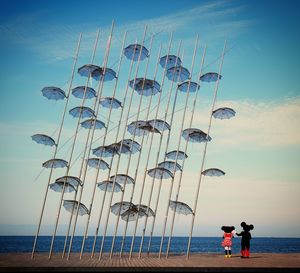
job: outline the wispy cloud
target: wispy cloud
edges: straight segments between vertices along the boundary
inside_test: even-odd
[[[194,37],[188,37],[199,32],[205,41],[211,41],[222,36],[236,37],[245,31],[253,22],[249,20],[241,20],[238,15],[244,10],[244,6],[233,6],[231,2],[225,1],[218,1],[211,3],[205,3],[192,8],[158,17],[136,21],[129,21],[119,26],[116,18],[115,36],[113,43],[119,45],[125,30],[129,30],[129,38],[133,40],[137,37],[141,37],[143,32],[144,26],[148,25],[148,37],[153,33],[165,33],[173,31],[179,36],[183,35],[185,40],[185,44],[189,46],[189,41],[194,44]],[[73,52],[69,49],[75,44],[79,33],[84,31],[83,42],[81,49],[81,54],[86,54],[91,52],[97,29],[99,25],[98,22],[94,22],[79,24],[71,24],[67,25],[43,23],[42,18],[48,16],[47,11],[41,11],[40,13],[28,14],[20,16],[0,25],[0,32],[2,41],[13,43],[26,47],[50,61],[57,61],[72,57]],[[101,26],[101,38],[100,44],[102,48],[105,46],[105,41],[111,26]],[[195,28],[195,33],[190,32]]]

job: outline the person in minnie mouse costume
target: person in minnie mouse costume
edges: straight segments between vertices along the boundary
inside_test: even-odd
[[[242,221],[241,226],[243,229],[243,231],[239,233],[236,233],[237,236],[242,236],[241,243],[241,258],[249,258],[250,256],[250,241],[252,237],[251,236],[250,230],[253,230],[254,228],[254,226],[252,224],[248,225],[244,222],[243,223]]]
[[[222,226],[221,229],[222,230],[224,231],[222,244],[221,244],[225,251],[225,258],[231,258],[231,251],[232,243],[232,239],[234,236],[235,227],[233,226]]]

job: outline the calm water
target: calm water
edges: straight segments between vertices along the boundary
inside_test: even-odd
[[[260,237],[251,239],[251,252],[258,252],[289,253],[296,252],[300,253],[300,238],[268,238]],[[33,236],[0,236],[0,253],[9,252],[30,252],[32,249],[34,238]],[[191,252],[214,253],[223,252],[223,248],[220,246],[222,239],[217,237],[194,237],[191,246]],[[172,237],[171,250],[172,253],[183,253],[186,251],[188,239],[187,237]],[[51,237],[49,236],[42,236],[38,238],[37,252],[48,252],[50,247]],[[54,246],[54,252],[62,252],[65,237],[57,235]],[[72,251],[75,252],[79,252],[81,248],[82,240],[81,236],[74,237]],[[152,240],[151,252],[159,252],[160,237],[154,237]],[[238,253],[240,250],[240,238],[233,238],[233,253]],[[91,252],[93,243],[93,236],[86,239],[85,252]],[[112,239],[111,237],[106,237],[104,248],[104,252],[110,251]],[[131,237],[127,237],[124,249],[126,253],[130,251]],[[115,245],[115,252],[120,250],[121,237],[117,237]],[[140,237],[136,237],[134,250],[136,253],[139,249],[140,241]],[[96,253],[100,251],[101,238],[100,236],[97,242]],[[148,240],[147,236],[144,241],[143,251],[147,251]],[[164,243],[164,251],[166,248],[167,238]]]

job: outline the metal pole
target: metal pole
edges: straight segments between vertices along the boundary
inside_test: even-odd
[[[51,244],[49,252],[49,259],[50,259],[52,254],[54,242],[58,225],[61,209],[64,194],[66,179],[63,186],[59,204],[59,206],[57,214],[55,226],[51,242]],[[75,144],[77,139],[77,135],[81,117],[82,112],[80,112],[80,116],[78,118],[77,126],[75,131],[74,138],[72,145],[70,156],[66,173],[65,177],[66,176],[68,176],[71,163],[73,155]],[[92,57],[92,63],[93,63],[95,55],[99,37],[99,32],[98,30],[96,38],[95,45]],[[84,105],[86,92],[88,86],[90,75],[89,76],[86,83],[82,101],[81,106],[81,107]]]
[[[94,185],[92,196],[90,203],[90,208],[88,217],[85,228],[80,255],[80,259],[81,259],[83,254],[86,236],[87,236],[88,228],[91,215],[92,207],[94,200],[96,189],[97,182]],[[112,97],[115,97],[115,95],[118,83],[119,76],[121,65],[123,58],[123,51],[126,39],[127,34],[127,30],[124,34],[121,50],[118,67],[117,70],[117,76],[116,80]],[[103,146],[105,143],[111,116],[112,110],[112,103],[109,110],[109,115],[107,124],[105,130],[105,132],[103,140]],[[93,142],[93,139],[94,133],[92,136],[91,145]],[[97,169],[99,169],[100,163],[101,158],[99,161],[99,165]],[[90,149],[91,151],[91,146],[90,144]]]
[[[57,141],[54,152],[53,158],[55,158],[58,150],[58,146],[60,141],[61,134],[64,122],[66,111],[68,104],[72,87],[72,85],[73,81],[78,58],[80,45],[82,37],[82,33],[80,33],[76,49],[71,76],[71,78],[68,90],[67,98],[62,116]],[[35,237],[32,251],[31,256],[32,260],[34,258],[35,248],[36,248],[37,240],[39,235],[41,224],[42,219],[44,211],[49,188],[49,185],[51,181],[53,171],[53,167],[51,167],[51,168],[45,193],[41,211],[39,220],[37,230]]]
[[[145,222],[144,223],[144,227],[142,231],[142,235],[140,244],[139,253],[139,257],[140,259],[141,255],[146,229],[148,218],[148,209],[147,209]],[[169,107],[170,101],[173,87],[174,81],[172,81],[172,82],[168,99],[166,108],[163,122],[166,123],[167,115],[168,117]],[[159,147],[157,153],[155,166],[157,166],[161,148],[164,131],[160,134]],[[154,183],[155,177],[153,177],[151,185],[150,193],[147,206],[149,208],[151,203],[152,195],[154,187]],[[152,148],[153,134],[151,137],[149,150],[147,162],[145,169],[144,175],[144,179],[146,179],[146,174],[148,166],[148,161],[150,156],[151,146]],[[172,124],[172,123],[174,111],[174,103],[173,105],[173,109],[171,118],[170,129],[168,133],[169,136]],[[176,87],[174,102],[176,102],[178,89]],[[180,46],[179,49],[177,57],[175,62],[175,66],[177,66],[178,61],[178,57],[180,49]],[[157,110],[155,117],[156,120],[158,115],[158,111]],[[182,59],[180,60],[184,61],[183,60],[184,51],[182,54]],[[156,217],[156,209],[153,217]],[[173,80],[174,78],[175,74],[173,74]],[[161,183],[162,179],[160,179]]]
[[[103,89],[103,85],[105,77],[105,74],[107,66],[110,51],[111,43],[112,36],[114,27],[114,20],[112,23],[110,34],[108,38],[103,67],[103,75],[101,79],[101,83],[99,85],[98,95],[94,106],[95,108],[97,104],[97,110],[96,117],[97,117],[99,109],[99,103],[102,93]],[[79,197],[78,204],[76,208],[75,217],[75,221],[70,241],[67,259],[69,260],[72,247],[72,244],[75,233],[78,216],[79,209],[79,205],[81,200],[85,181],[87,169],[87,165],[88,161],[86,160],[85,168],[83,176],[82,186]],[[92,137],[90,143],[87,160],[88,159],[91,148],[93,135],[94,135],[95,128],[95,124],[94,124],[92,132]],[[87,137],[87,140],[85,148],[84,156],[87,149],[88,139]],[[83,156],[82,165],[84,165],[84,158]],[[89,134],[90,132],[90,128],[89,128]]]
[[[101,244],[99,256],[99,261],[101,258],[103,253],[103,249],[107,230],[107,227],[109,219],[110,213],[110,212],[109,208],[106,217],[106,219],[104,228],[104,232]],[[122,153],[119,153],[118,158],[115,175],[114,178],[113,182],[112,191],[109,202],[108,204],[112,205],[112,199],[113,197],[115,184],[116,180],[116,176],[118,172],[120,162],[121,154]],[[125,138],[126,130],[126,125],[128,121],[129,114],[132,102],[134,92],[132,92],[131,95],[128,112],[127,111],[127,116],[125,125],[123,133],[122,140],[126,139]],[[137,115],[137,120],[138,118],[139,114],[143,96],[141,96],[138,108]],[[138,69],[139,67],[139,63],[136,68],[136,72],[133,84],[133,88],[135,86]],[[139,54],[139,59],[141,58],[142,48],[143,50],[145,35],[144,37]],[[147,61],[146,69],[145,71],[145,75],[146,75],[150,58],[150,56]],[[123,144],[123,142],[121,142],[120,150],[122,150]],[[154,39],[151,39],[151,48],[152,46],[152,40]],[[145,34],[146,32],[146,27],[145,29]],[[151,52],[151,51],[152,50],[148,51]],[[131,157],[131,152],[130,155]]]
[[[193,232],[194,223],[197,207],[198,200],[200,189],[201,182],[203,169],[204,167],[205,158],[207,150],[208,138],[210,132],[212,120],[212,113],[214,109],[216,100],[219,83],[220,77],[222,70],[224,58],[227,43],[226,39],[224,45],[218,74],[219,75],[215,85],[214,95],[213,100],[210,117],[209,120],[209,124],[207,134],[207,139],[205,143],[203,155],[201,164],[201,168],[199,173],[199,177],[196,194],[195,202],[194,206],[192,219],[188,243],[187,252],[187,258],[189,258],[191,241]]]
[[[178,158],[178,152],[180,148],[181,140],[181,133],[183,128],[185,117],[187,106],[189,96],[190,82],[189,80],[189,82],[186,97],[185,105],[183,115],[181,124],[181,128],[179,131],[179,136],[178,141],[177,150],[173,172],[173,177],[171,183],[169,194],[168,202],[166,211],[164,224],[163,233],[161,240],[160,248],[159,253],[159,258],[161,258],[161,255],[164,238],[166,226],[168,218],[169,205],[169,201],[171,198],[172,191],[175,177],[176,166]],[[199,38],[197,35],[195,47],[193,55],[192,63],[191,68],[191,76],[192,74],[192,73],[194,65],[194,61],[198,45],[198,42]]]
[[[110,254],[110,258],[112,257],[113,253],[116,235],[118,230],[118,226],[120,217],[120,215],[117,215],[117,221],[115,226],[115,230],[112,242]],[[162,46],[160,45],[159,49],[158,58],[155,70],[153,81],[157,80],[156,79],[157,72],[159,60],[161,53]],[[148,120],[149,112],[151,106],[153,95],[153,93],[152,92],[148,105],[146,119],[144,120]],[[143,144],[145,135],[143,133],[142,138],[141,144],[141,149],[139,152],[138,160],[138,164],[139,164],[142,152]],[[126,187],[126,183],[125,182],[120,200],[120,202],[123,202],[123,200],[125,192]],[[129,159],[127,166],[126,173],[125,175],[128,175],[130,165],[130,161]],[[134,134],[134,138],[136,129],[135,127]],[[135,185],[134,183],[133,188]],[[141,96],[143,96],[142,93]],[[145,76],[146,78],[146,73]]]

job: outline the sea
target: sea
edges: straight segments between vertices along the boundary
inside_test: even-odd
[[[251,252],[260,253],[300,253],[300,238],[292,238],[254,237],[251,241]],[[32,250],[34,240],[34,236],[0,236],[0,253],[25,252],[31,252]],[[193,237],[190,249],[191,253],[223,253],[223,249],[221,245],[222,238],[218,237]],[[188,239],[187,237],[172,237],[170,248],[170,253],[179,254],[185,253],[187,249]],[[36,252],[49,252],[51,241],[51,236],[39,236],[37,241]],[[58,252],[62,252],[65,240],[65,236],[57,236],[55,238],[53,251],[56,253]],[[83,239],[82,235],[73,237],[72,252],[80,252]],[[155,253],[159,252],[161,237],[153,237],[150,251]],[[94,236],[86,237],[84,252],[91,252],[94,240]],[[235,237],[233,240],[232,254],[236,254],[240,252],[240,237]],[[106,236],[104,242],[103,252],[110,252],[112,243],[112,237]],[[124,245],[124,252],[130,252],[132,237],[127,236]],[[114,248],[114,252],[120,252],[122,238],[120,237],[116,237]],[[133,251],[138,252],[140,247],[141,237],[136,237]],[[95,253],[99,252],[102,241],[102,237],[98,237],[96,244]],[[143,252],[147,252],[149,237],[144,237]],[[163,245],[163,252],[166,251],[168,240],[166,236]]]

